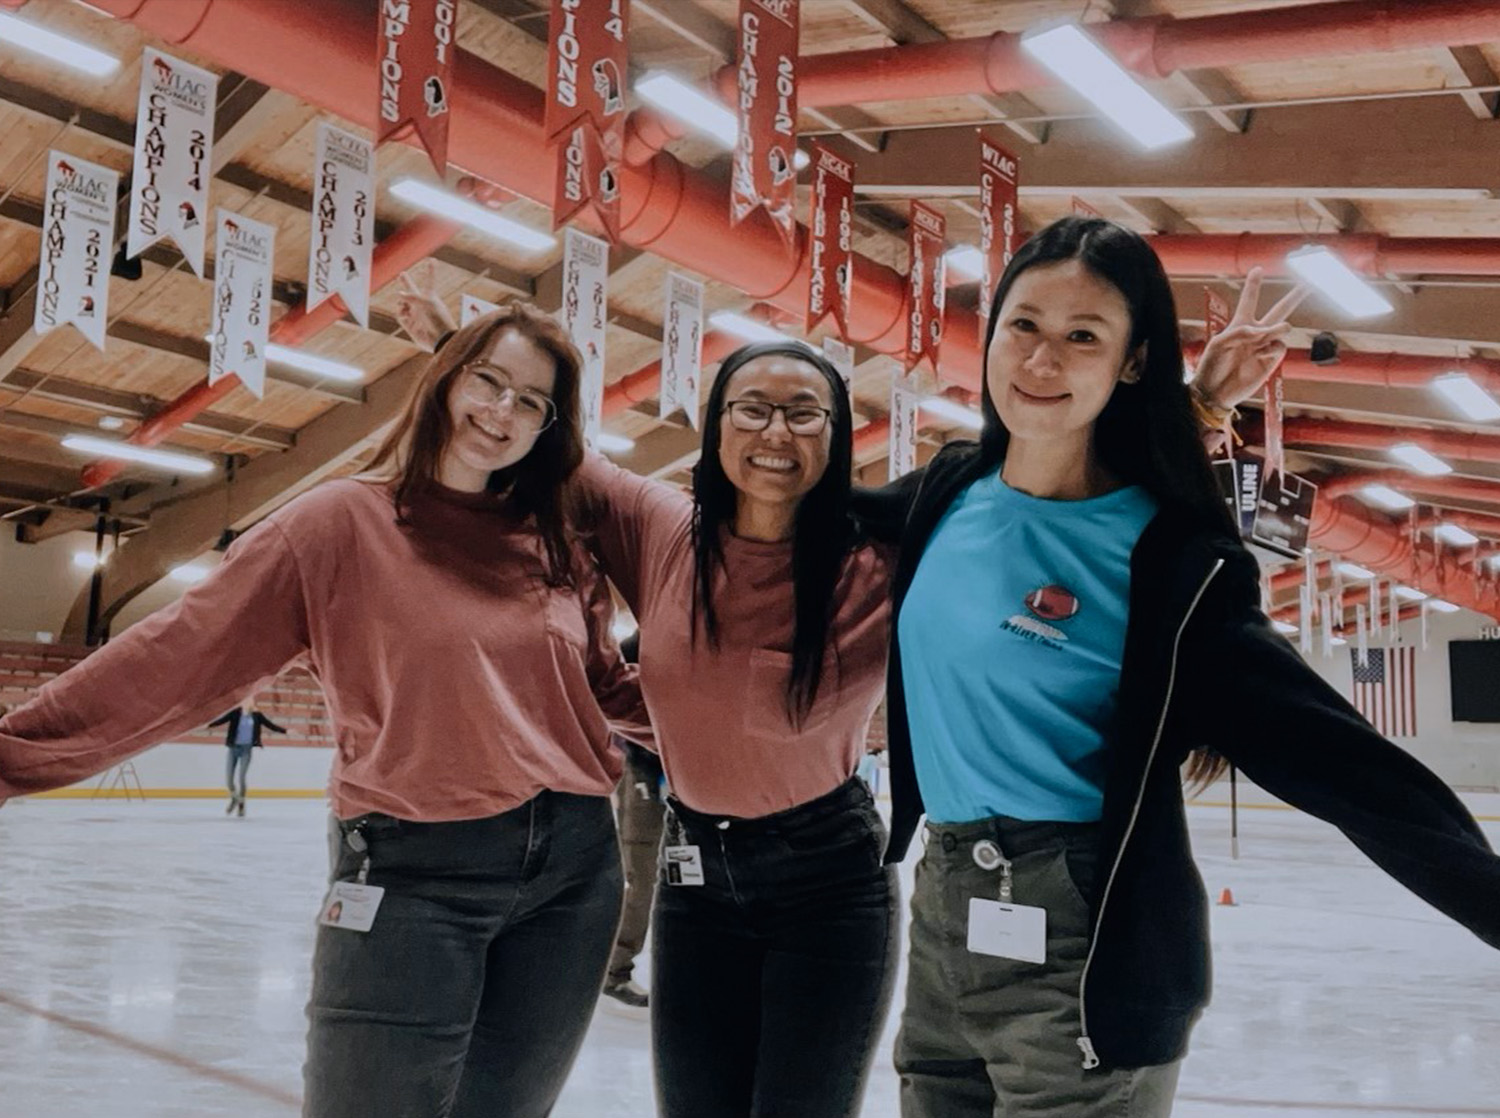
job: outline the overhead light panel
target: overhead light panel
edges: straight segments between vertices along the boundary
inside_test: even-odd
[[[921,409],[933,415],[950,420],[978,431],[983,425],[982,413],[942,396],[931,396],[921,399],[920,404]]]
[[[1283,635],[1291,635],[1298,632],[1298,627],[1281,620],[1273,620],[1273,626],[1277,632]]]
[[[1444,523],[1434,528],[1433,533],[1435,537],[1443,542],[1456,547],[1468,547],[1479,543],[1479,537],[1456,524]]]
[[[735,148],[738,136],[738,122],[736,114],[724,104],[687,81],[662,71],[653,71],[636,82],[635,91],[641,99],[665,115],[714,138],[727,148]]]
[[[130,461],[178,472],[205,475],[214,471],[216,465],[210,460],[185,454],[137,446],[132,444],[87,435],[69,434],[62,438],[61,445],[76,452],[114,460]]]
[[[1346,578],[1357,580],[1368,580],[1375,577],[1374,572],[1356,564],[1348,562],[1338,562],[1337,567],[1338,571]]]
[[[789,336],[770,326],[740,313],[728,311],[717,311],[710,316],[710,324],[716,328],[753,342],[768,341],[784,341],[791,340]]]
[[[125,425],[125,421],[122,417],[114,415],[106,415],[98,417],[97,424],[103,430],[113,431],[122,429]]]
[[[633,439],[606,431],[601,431],[597,437],[597,445],[600,450],[609,453],[624,453],[633,450],[636,444]]]
[[[1411,469],[1426,476],[1441,476],[1452,472],[1452,467],[1442,460],[1424,449],[1414,444],[1407,443],[1391,447],[1389,453],[1394,458]]]
[[[1347,639],[1335,635],[1330,642],[1332,646],[1344,646],[1348,643]]]
[[[1352,318],[1366,318],[1391,312],[1394,308],[1380,293],[1326,247],[1309,245],[1288,254],[1286,258],[1287,266],[1304,281],[1327,297]]]
[[[444,189],[420,180],[408,178],[399,180],[390,187],[391,195],[423,210],[465,224],[474,230],[528,251],[539,252],[553,249],[557,243],[555,238]]]
[[[1500,418],[1500,402],[1467,375],[1460,372],[1453,372],[1436,377],[1430,385],[1464,415],[1477,422],[1486,422]]]
[[[188,584],[193,584],[201,582],[207,578],[211,572],[211,568],[199,563],[188,563],[175,566],[169,573],[171,578],[176,581]]]
[[[1412,587],[1401,585],[1397,585],[1394,590],[1395,595],[1404,601],[1413,602],[1421,601],[1427,599],[1429,595]]]
[[[1441,599],[1429,599],[1427,604],[1430,608],[1439,612],[1446,613],[1458,612],[1461,607]]]
[[[265,356],[268,361],[304,371],[334,381],[354,383],[365,380],[365,371],[357,367],[312,354],[302,350],[274,343],[266,345]]]
[[[63,65],[95,77],[105,77],[116,71],[120,64],[119,59],[102,51],[47,29],[38,24],[9,13],[0,12],[0,43],[5,43],[43,56]]]
[[[103,566],[107,556],[98,556],[92,551],[79,550],[73,553],[72,561],[75,568],[91,571],[95,570]]]
[[[1186,140],[1193,135],[1192,129],[1152,95],[1107,52],[1075,25],[1069,24],[1023,35],[1020,45],[1036,60],[1087,100],[1101,113],[1113,121],[1145,149],[1151,150]]]
[[[1367,502],[1390,511],[1405,511],[1415,506],[1416,502],[1393,488],[1382,484],[1372,484],[1360,488],[1359,493]]]
[[[977,247],[965,245],[955,247],[947,251],[943,258],[948,269],[970,281],[977,281],[983,278],[984,257]]]

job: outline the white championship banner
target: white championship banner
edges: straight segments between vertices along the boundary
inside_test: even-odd
[[[565,230],[562,323],[583,358],[580,392],[580,407],[584,437],[590,448],[595,447],[601,430],[607,329],[606,310],[609,247],[607,242],[570,228]]]
[[[49,152],[38,278],[38,289],[33,326],[39,336],[70,322],[99,350],[105,349],[110,264],[113,252],[118,173],[59,151]]]
[[[701,350],[703,303],[703,283],[670,271],[665,280],[665,306],[664,310],[659,415],[664,419],[680,408],[685,414],[692,428],[696,430],[699,425],[699,397],[701,377]]]
[[[475,319],[483,315],[500,309],[499,305],[466,293],[461,296],[460,319],[460,327],[465,326]]]
[[[209,375],[210,385],[229,375],[236,376],[256,397],[263,397],[271,305],[272,269],[275,228],[223,210],[219,211],[215,261],[215,282]]]
[[[375,216],[373,175],[374,167],[373,147],[367,140],[322,121],[318,127],[306,306],[309,312],[337,294],[361,326],[368,327]]]
[[[203,277],[209,188],[212,180],[212,153],[218,77],[213,73],[149,48],[144,49],[138,111],[126,256],[133,258],[170,236],[198,276]]]
[[[888,473],[889,480],[894,480],[914,470],[917,463],[917,426],[920,395],[913,382],[901,374],[900,369],[893,369],[891,389]]]

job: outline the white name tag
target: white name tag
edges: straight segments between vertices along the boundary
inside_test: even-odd
[[[335,882],[325,899],[318,922],[322,926],[339,928],[364,933],[371,929],[383,897],[384,887],[364,885],[352,882]]]
[[[1038,964],[1046,962],[1046,909],[1039,907],[1010,904],[979,898],[970,898],[967,947],[971,952]]]
[[[702,886],[705,881],[700,849],[697,845],[668,845],[664,849],[667,883],[673,886]]]

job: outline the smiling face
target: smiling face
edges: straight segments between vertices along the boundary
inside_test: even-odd
[[[1128,352],[1132,326],[1130,311],[1123,295],[1075,259],[1032,267],[1016,278],[1004,301],[986,359],[986,384],[997,413],[1014,441],[1059,446],[1070,442],[1086,455],[1091,444],[1094,424],[1120,382],[1136,383],[1141,355]]]
[[[719,459],[725,474],[738,492],[740,500],[771,506],[793,506],[822,479],[828,465],[832,423],[829,419],[818,434],[795,434],[788,426],[788,412],[776,410],[764,430],[747,432],[735,426],[727,405],[745,401],[833,410],[832,390],[825,376],[813,365],[786,354],[769,354],[753,359],[734,372],[725,386],[726,410],[719,416],[720,432]]]
[[[519,414],[518,392],[529,391],[552,397],[556,370],[552,356],[539,345],[513,328],[498,331],[468,366],[456,372],[449,386],[447,404],[450,432],[439,461],[438,480],[449,488],[470,492],[482,492],[492,472],[517,464],[532,450],[539,432]],[[515,391],[492,403],[480,403],[470,394],[468,381],[479,375],[474,366],[486,366],[506,375]]]

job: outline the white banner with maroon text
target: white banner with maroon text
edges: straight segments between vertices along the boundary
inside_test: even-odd
[[[325,122],[318,123],[311,238],[306,302],[309,312],[337,294],[360,325],[367,328],[375,223],[373,146],[369,141]]]
[[[218,77],[214,74],[148,47],[143,52],[126,255],[133,259],[159,241],[171,237],[198,276],[203,277],[209,188],[212,178],[212,155]]]
[[[414,133],[441,179],[446,173],[453,63],[457,53],[457,0],[380,0],[378,23],[379,114],[375,143],[377,147],[391,139],[403,140]]]
[[[981,319],[986,320],[990,313],[992,300],[1000,278],[1015,252],[1018,236],[1018,160],[1012,153],[982,135],[980,141],[980,203],[982,272],[979,303]]]
[[[476,318],[493,311],[499,310],[501,306],[466,293],[461,295],[460,314],[460,326],[467,325]]]
[[[738,130],[731,179],[731,224],[737,224],[763,205],[787,243],[795,237],[796,138],[797,116],[796,65],[799,49],[799,0],[741,0],[738,24],[739,55],[737,64]]]
[[[32,326],[39,336],[70,322],[99,350],[104,350],[108,316],[109,270],[113,252],[118,172],[54,150],[49,152],[35,312]]]
[[[607,328],[606,309],[609,249],[608,243],[569,227],[565,232],[562,315],[562,324],[582,356],[580,395],[581,416],[585,440],[590,447],[596,446],[601,429]]]
[[[627,43],[629,6],[627,0],[553,0],[548,29],[548,76],[543,128],[549,141],[558,141],[552,227],[559,228],[586,206],[592,207],[611,244],[619,238],[619,185],[626,113]]]
[[[908,241],[910,266],[908,280],[909,330],[903,365],[908,372],[925,360],[935,374],[938,370],[945,299],[945,267],[943,259],[947,223],[942,214],[919,202],[912,202]]]
[[[892,375],[889,415],[889,441],[888,478],[894,480],[916,469],[919,402],[921,397],[914,378],[907,378],[900,369],[894,369]]]
[[[269,336],[275,227],[219,210],[215,258],[215,284],[208,382],[212,384],[227,376],[236,376],[258,399],[264,395],[266,352]]]
[[[665,419],[681,408],[693,429],[698,429],[701,370],[703,303],[703,283],[670,271],[666,277],[661,366],[660,417]]]
[[[853,165],[816,142],[811,147],[813,175],[809,262],[810,269],[806,331],[811,333],[826,317],[833,316],[839,338],[847,339],[850,301],[853,201]]]

